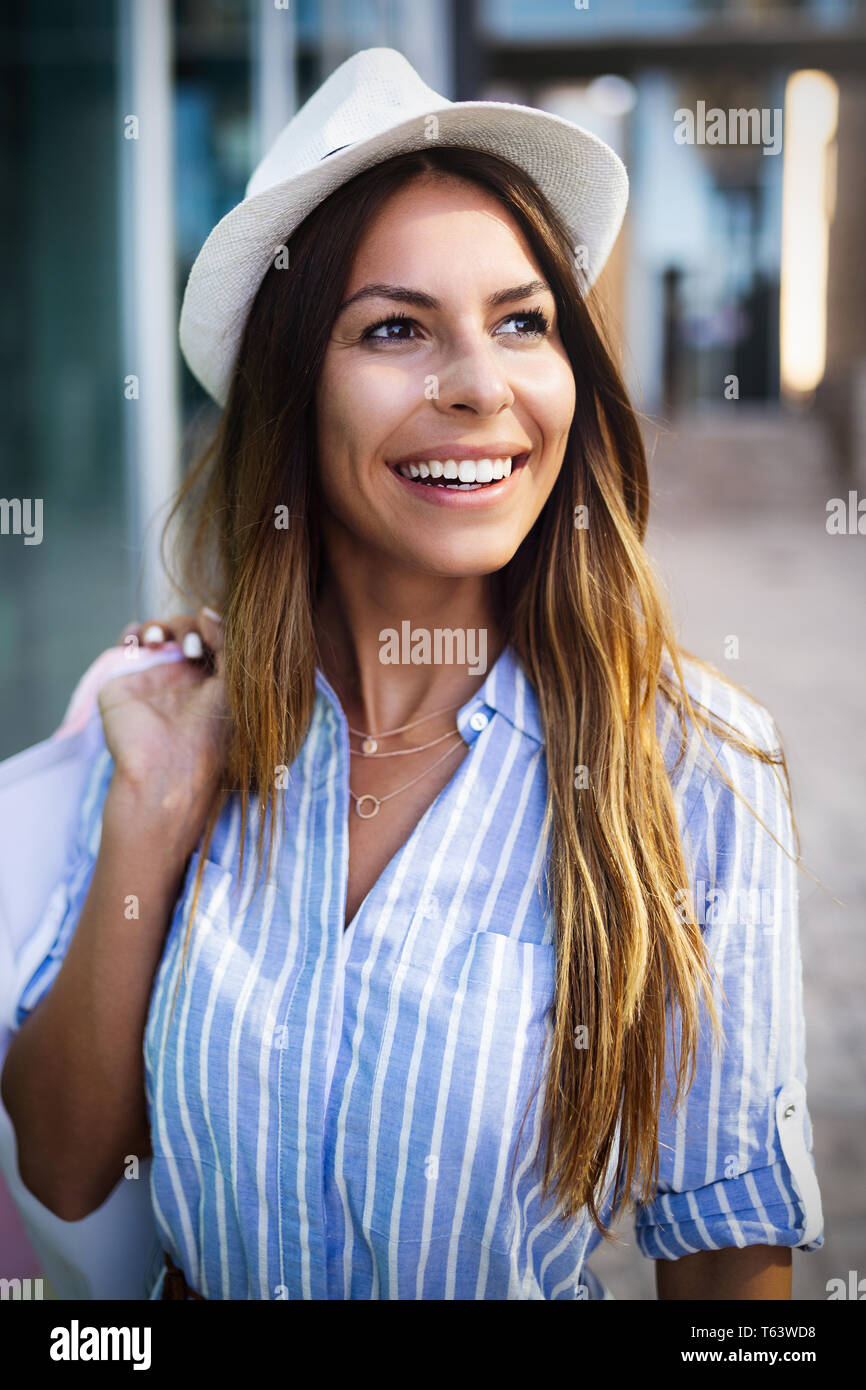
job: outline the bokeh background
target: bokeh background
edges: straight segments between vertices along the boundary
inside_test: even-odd
[[[864,673],[866,538],[856,525],[866,486],[866,2],[858,0],[268,0],[4,0],[0,22],[0,235],[3,239],[0,368],[0,759],[42,739],[57,727],[76,679],[130,620],[165,611],[155,544],[166,501],[187,463],[191,435],[212,409],[177,351],[177,313],[189,268],[212,225],[243,196],[246,179],[271,140],[316,86],[353,51],[382,44],[400,49],[433,88],[454,99],[494,99],[533,105],[583,123],[617,148],[629,171],[632,194],[624,228],[599,286],[652,458],[654,503],[648,544],[666,583],[684,644],[750,690],[774,712],[788,753],[805,865],[820,882],[801,876],[801,923],[808,1038],[809,1099],[826,1225],[826,1247],[794,1258],[794,1298],[826,1299],[826,1280],[866,1269],[864,1025]],[[593,1264],[619,1299],[654,1298],[653,1265],[638,1254],[628,1219]],[[680,109],[766,111],[764,136],[739,143],[677,143]],[[7,1196],[0,1191],[0,1278],[39,1273]],[[43,499],[43,540],[27,545],[9,499]],[[832,498],[845,502],[844,531],[827,528]]]

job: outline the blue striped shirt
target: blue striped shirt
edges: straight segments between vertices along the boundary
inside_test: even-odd
[[[152,1138],[151,1197],[164,1244],[192,1287],[211,1299],[591,1299],[611,1297],[586,1262],[601,1238],[587,1215],[563,1222],[551,1197],[543,1203],[537,1166],[556,949],[541,886],[548,845],[542,834],[546,787],[543,731],[534,692],[511,648],[506,648],[456,720],[469,752],[343,929],[348,861],[349,743],[344,711],[320,671],[312,721],[285,788],[272,876],[252,890],[256,817],[250,820],[244,882],[238,885],[239,797],[228,802],[210,846],[185,968],[178,974],[198,856],[192,856],[152,989],[144,1042],[146,1097]],[[726,1035],[723,1053],[712,1051],[706,1026],[695,1081],[678,1114],[662,1094],[659,1181],[652,1202],[634,1204],[635,1236],[642,1254],[660,1260],[727,1246],[778,1244],[815,1250],[824,1242],[807,1104],[796,868],[720,778],[693,729],[678,767],[679,724],[661,698],[657,721],[689,870],[683,901],[694,907],[717,971],[716,999]],[[79,850],[49,908],[59,921],[56,943],[21,995],[19,1020],[51,986],[90,885],[112,762],[103,742],[83,803]],[[787,849],[793,845],[790,817],[775,770],[706,735],[729,777]],[[770,714],[700,668],[687,664],[690,693],[768,749],[777,743]]]

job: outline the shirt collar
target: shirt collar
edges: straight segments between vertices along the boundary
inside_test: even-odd
[[[458,710],[456,718],[457,727],[467,743],[471,744],[488,723],[492,712],[500,714],[514,727],[540,744],[545,743],[535,693],[512,647],[507,644],[487,674],[481,688]],[[336,694],[321,670],[316,668],[316,686],[336,711],[342,711]]]
[[[481,727],[475,728],[472,716],[493,711],[501,715],[518,730],[526,734],[539,744],[543,744],[544,738],[534,690],[525,674],[515,651],[510,645],[506,645],[478,691],[457,713],[458,728],[468,743],[486,726],[479,719],[474,722]]]

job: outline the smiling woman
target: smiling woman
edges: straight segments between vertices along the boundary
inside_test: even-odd
[[[81,850],[52,952],[25,989],[3,1082],[27,1185],[66,1214],[93,1210],[118,1178],[120,1154],[153,1152],[152,1194],[170,1275],[152,1296],[224,1298],[574,1299],[608,1297],[586,1260],[624,1206],[634,1205],[640,1250],[660,1263],[660,1297],[788,1297],[791,1247],[823,1243],[806,1105],[793,826],[784,760],[768,713],[678,647],[644,549],[649,487],[640,430],[590,300],[574,239],[608,250],[622,215],[604,204],[619,161],[579,128],[529,112],[573,144],[560,156],[504,157],[488,108],[429,143],[415,129],[433,94],[419,98],[399,56],[376,50],[349,61],[356,86],[392,80],[406,103],[405,148],[337,154],[362,161],[291,222],[285,210],[293,180],[277,159],[246,235],[288,251],[263,267],[240,322],[226,273],[208,283],[194,270],[185,302],[186,352],[225,411],[176,503],[185,592],[205,610],[143,632],[148,644],[202,634],[189,660],[112,680],[100,696],[104,738],[82,805]],[[484,633],[491,669],[381,660],[381,631],[439,632]],[[147,918],[135,970],[120,963],[110,904],[138,876]],[[771,921],[696,919],[695,883],[736,904],[772,897]],[[107,997],[81,1027],[82,982],[98,959]],[[327,84],[290,125],[284,155],[319,120]],[[35,1098],[25,1081],[50,1056],[52,1069]]]

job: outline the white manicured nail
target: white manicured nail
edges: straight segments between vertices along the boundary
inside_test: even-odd
[[[204,606],[201,611],[214,621],[221,624],[222,620],[221,616],[208,606]]]
[[[165,641],[165,634],[163,628],[157,624],[152,624],[146,628],[142,634],[141,640],[143,644],[156,643],[160,643]]]
[[[182,645],[182,651],[184,656],[192,659],[198,659],[202,657],[203,653],[203,646],[200,635],[194,631],[190,631],[185,635]]]

